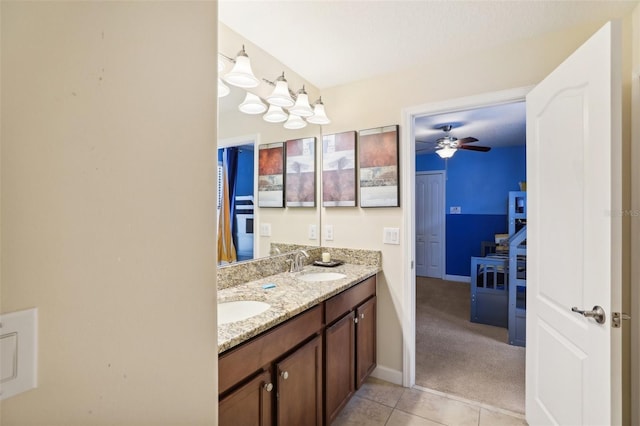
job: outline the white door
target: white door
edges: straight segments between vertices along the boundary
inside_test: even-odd
[[[427,173],[417,173],[416,178],[416,275],[437,278],[443,278],[445,273],[444,260],[444,226],[445,218],[444,201],[445,197],[444,186],[444,172],[429,172]]]
[[[616,425],[621,423],[620,386],[621,377],[620,364],[621,347],[620,330],[611,327],[611,313],[620,310],[621,270],[621,227],[617,212],[621,212],[621,115],[620,28],[618,22],[608,23],[527,95],[527,155],[528,189],[527,282],[526,417],[530,425]],[[572,311],[572,307],[590,311],[596,304],[604,309],[606,317],[603,325]]]

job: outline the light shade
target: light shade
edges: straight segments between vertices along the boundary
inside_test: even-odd
[[[230,88],[224,84],[222,80],[219,77],[218,80],[218,98],[220,98],[226,96],[230,93]]]
[[[283,126],[287,129],[293,130],[298,129],[304,128],[307,124],[301,117],[296,115],[290,114],[288,119]]]
[[[263,103],[259,97],[251,93],[247,92],[245,99],[239,106],[238,109],[242,112],[248,114],[261,114],[267,110],[267,106]]]
[[[443,148],[436,150],[436,152],[441,158],[445,159],[450,158],[454,155],[457,150],[456,148],[447,147],[443,147]]]
[[[289,109],[289,113],[303,117],[311,117],[314,113],[310,105],[309,106],[308,96],[305,90],[304,86],[298,93],[296,101],[294,106]]]
[[[327,117],[324,106],[322,102],[321,97],[314,105],[313,116],[306,118],[309,123],[322,125],[330,123],[330,119]]]
[[[270,105],[268,111],[264,114],[263,119],[268,122],[273,123],[278,123],[286,121],[288,117],[288,115],[281,107]]]
[[[243,88],[251,88],[259,85],[259,80],[255,77],[251,68],[249,57],[245,54],[244,45],[242,49],[238,54],[235,60],[235,64],[230,72],[226,74],[223,78],[226,82],[232,85]]]
[[[276,81],[275,87],[271,95],[266,98],[267,102],[272,105],[288,108],[294,105],[294,101],[289,93],[288,83],[284,77],[284,72]]]

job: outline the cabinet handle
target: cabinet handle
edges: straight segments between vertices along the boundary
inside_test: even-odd
[[[354,323],[358,324],[356,323],[358,323],[358,319],[356,316],[354,319]]]
[[[361,317],[360,315],[361,319],[364,319],[365,315],[364,313],[361,313]]]
[[[271,383],[264,384],[264,390],[268,391],[266,392],[271,392],[273,388],[273,384],[272,383]]]
[[[289,375],[287,371],[283,371],[282,373],[281,371],[281,377],[285,380],[287,380]]]

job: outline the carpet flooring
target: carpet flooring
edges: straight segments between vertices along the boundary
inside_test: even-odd
[[[470,322],[470,284],[422,277],[418,277],[416,284],[416,384],[425,387],[520,413],[525,412],[525,348],[507,344],[507,329]]]

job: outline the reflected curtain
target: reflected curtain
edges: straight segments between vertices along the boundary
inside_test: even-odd
[[[225,148],[223,151],[222,195],[221,200],[220,215],[218,223],[218,262],[227,262],[229,263],[237,261],[236,246],[233,233],[235,216],[235,183],[237,172],[237,149],[233,148]]]

